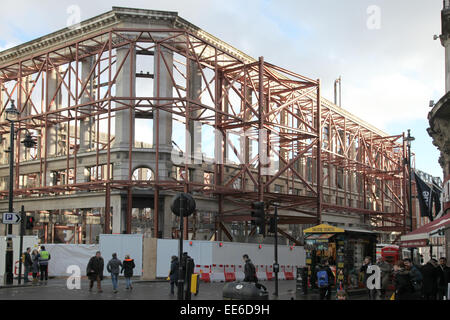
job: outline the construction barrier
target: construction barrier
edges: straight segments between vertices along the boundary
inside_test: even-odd
[[[210,277],[211,281],[216,282],[224,282],[225,280],[225,270],[224,265],[219,265],[213,264],[211,267],[211,275]]]
[[[194,273],[199,274],[200,278],[200,280],[206,283],[212,282],[211,281],[211,266],[206,265],[202,266],[200,265],[196,265],[196,267]]]
[[[194,273],[199,274],[199,280],[207,283],[212,282],[226,282],[243,281],[245,277],[244,266],[242,265],[212,265],[195,265]],[[273,281],[275,278],[275,274],[273,271],[273,265],[255,265],[258,280],[263,281]],[[281,265],[278,275],[278,280],[296,280],[296,270],[299,266],[287,265]]]
[[[285,280],[294,280],[294,273],[293,266],[287,265],[288,266],[284,266],[284,271],[283,269],[284,273],[283,271],[285,278]]]
[[[267,280],[271,281],[272,280],[274,279],[273,267],[272,265],[268,266],[267,267],[266,272]]]
[[[237,267],[236,274],[236,280],[239,281],[243,281],[245,277],[244,268],[242,265],[238,265]]]
[[[256,265],[255,268],[256,268],[256,272],[258,280],[262,281],[263,280],[267,280],[267,276],[266,269],[267,269],[265,265]]]
[[[233,265],[225,265],[224,270],[225,281],[228,282],[232,282],[236,281],[236,275],[235,266]]]

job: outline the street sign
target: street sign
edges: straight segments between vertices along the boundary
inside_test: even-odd
[[[2,223],[5,224],[19,224],[21,221],[21,217],[19,214],[15,213],[3,213],[3,219]]]

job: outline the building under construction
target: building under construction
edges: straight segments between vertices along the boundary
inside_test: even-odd
[[[190,192],[196,200],[197,209],[195,214],[186,219],[184,237],[192,239],[212,239],[228,241],[253,241],[257,237],[250,213],[253,201],[264,201],[268,217],[273,214],[274,204],[279,206],[279,233],[292,242],[301,243],[303,228],[322,223],[352,228],[399,234],[407,230],[408,200],[405,134],[390,136],[321,97],[320,82],[271,64],[262,58],[254,59],[171,12],[114,7],[111,11],[7,50],[0,52],[0,133],[2,138],[0,157],[1,208],[5,213],[8,206],[9,166],[8,154],[10,127],[4,112],[14,102],[21,115],[16,123],[17,141],[14,152],[14,207],[17,212],[23,204],[28,215],[36,218],[33,232],[44,242],[94,243],[99,233],[141,233],[160,238],[177,238],[177,221],[170,209],[173,196],[179,192]],[[20,142],[28,131],[38,143],[35,148],[27,149]]]

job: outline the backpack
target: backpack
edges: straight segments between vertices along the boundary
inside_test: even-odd
[[[328,274],[326,270],[321,270],[317,272],[317,274],[318,284],[319,288],[327,287],[329,284],[328,278]]]

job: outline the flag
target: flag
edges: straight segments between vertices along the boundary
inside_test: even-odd
[[[431,187],[424,181],[420,178],[418,174],[414,173],[416,184],[417,196],[418,196],[421,215],[421,217],[428,217],[432,222],[433,220],[432,206],[433,202],[433,191]]]
[[[434,184],[433,185],[433,199],[435,207],[435,214],[437,215],[440,213],[441,209],[441,202],[440,200],[442,191],[439,187]]]

